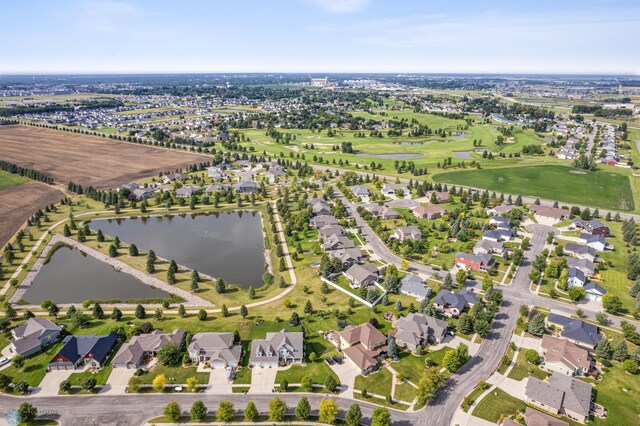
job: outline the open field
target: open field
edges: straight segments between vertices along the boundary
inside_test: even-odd
[[[574,172],[578,170],[571,167],[558,165],[512,167],[491,169],[456,171],[434,175],[435,181],[489,189],[494,191],[536,196],[568,203],[573,203],[617,210],[634,210],[635,205],[628,177],[623,175],[602,170],[579,174]]]
[[[3,246],[20,227],[38,208],[42,208],[52,203],[57,203],[65,196],[62,192],[55,188],[46,184],[35,182],[27,182],[22,184],[0,188],[0,226],[0,246]]]
[[[26,182],[27,178],[17,175],[2,171],[0,171],[0,188],[4,188],[12,186],[19,185]]]
[[[42,128],[16,125],[0,127],[0,149],[3,159],[27,167],[32,168],[51,175],[56,182],[66,185],[70,180],[86,186],[90,185],[100,189],[109,188],[145,177],[151,176],[163,171],[172,171],[195,163],[207,161],[208,156],[117,141],[109,139]]]

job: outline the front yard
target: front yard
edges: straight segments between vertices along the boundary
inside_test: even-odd
[[[507,417],[515,415],[518,412],[524,412],[526,405],[523,401],[517,399],[498,388],[495,388],[481,400],[475,408],[472,413],[475,416],[483,419],[495,424],[501,419],[501,416]]]

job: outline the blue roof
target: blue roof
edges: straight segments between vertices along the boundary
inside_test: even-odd
[[[84,358],[87,354],[91,354],[91,358],[102,364],[103,364],[112,348],[116,344],[117,336],[114,332],[106,336],[89,335],[83,336],[67,336],[63,341],[64,345],[57,354],[61,355],[75,365],[80,358]]]
[[[597,326],[575,319],[556,314],[550,313],[547,318],[549,322],[560,325],[564,328],[561,333],[562,336],[585,344],[594,347],[603,337],[599,334]]]

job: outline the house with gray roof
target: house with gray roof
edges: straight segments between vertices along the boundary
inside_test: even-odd
[[[403,184],[384,184],[381,189],[381,193],[385,196],[389,196],[396,195],[396,192],[399,191],[403,193],[403,197],[406,197],[410,195],[410,192],[407,186]]]
[[[330,215],[320,215],[311,218],[310,223],[312,228],[318,229],[330,225],[330,226],[339,225],[338,220],[334,217]]]
[[[318,235],[323,241],[332,236],[342,236],[346,234],[343,227],[339,225],[326,225],[318,230]]]
[[[594,349],[597,344],[602,338],[602,336],[599,332],[597,326],[579,320],[552,313],[547,316],[546,321],[547,325],[553,325],[561,329],[560,336],[574,343],[587,348]]]
[[[334,250],[329,253],[330,257],[338,259],[342,262],[342,269],[344,270],[350,268],[351,266],[360,262],[364,259],[364,255],[360,249],[355,247],[351,248]]]
[[[184,330],[179,328],[170,333],[165,333],[160,330],[154,330],[153,332],[132,337],[130,341],[122,345],[120,349],[113,359],[112,364],[114,368],[138,368],[144,365],[149,358],[155,357],[158,351],[167,344],[171,342],[181,347],[184,340],[185,334]]]
[[[154,193],[154,190],[150,188],[137,188],[132,191],[130,196],[133,200],[138,201],[139,201],[153,197]]]
[[[369,196],[369,192],[367,188],[365,186],[361,185],[356,185],[351,188],[351,192],[357,197],[364,198],[368,198]]]
[[[573,243],[566,243],[564,250],[565,254],[571,255],[579,259],[585,259],[591,261],[589,262],[594,262],[596,258],[596,252],[594,248],[584,245]]]
[[[504,257],[507,252],[505,245],[501,242],[488,240],[486,239],[482,239],[477,241],[473,249],[474,255],[485,254],[490,255],[494,254],[499,256]]]
[[[575,268],[580,270],[584,274],[586,278],[591,278],[595,272],[595,267],[593,262],[586,259],[578,259],[570,257],[566,258],[568,268]]]
[[[208,363],[214,368],[224,368],[228,367],[235,368],[240,364],[242,353],[242,346],[239,344],[235,344],[233,333],[227,332],[223,333],[209,332],[195,334],[192,339],[188,347],[188,354],[192,362],[199,362]]]
[[[402,317],[395,322],[394,326],[396,330],[395,337],[396,344],[401,347],[414,351],[416,350],[418,346],[424,347],[428,343],[439,344],[446,334],[448,326],[447,322],[424,314],[416,313],[411,313],[405,317]]]
[[[400,280],[400,293],[416,298],[417,300],[421,301],[430,296],[432,292],[431,288],[425,285],[424,281],[417,275],[412,274],[408,274]]]
[[[406,240],[419,241],[422,237],[422,231],[414,226],[402,226],[397,228],[396,228],[392,237],[397,239],[401,241],[408,241]]]
[[[183,187],[176,189],[176,197],[181,198],[189,198],[195,196],[199,189],[192,186],[183,186]]]
[[[256,182],[250,181],[242,181],[244,182],[240,182],[235,186],[235,190],[237,194],[257,194],[258,192],[258,186]]]
[[[583,287],[586,293],[586,299],[601,302],[603,297],[607,291],[602,287],[595,283],[591,282]]]
[[[579,237],[580,243],[584,244],[596,250],[596,252],[605,250],[605,248],[608,248],[608,244],[606,243],[605,238],[601,235],[593,235],[585,233],[581,233]]]
[[[321,203],[319,202],[311,205],[312,212],[312,216],[327,215],[331,215],[331,211],[329,207],[326,203]]]
[[[558,419],[549,415],[545,414],[530,407],[527,407],[524,415],[526,424],[528,426],[568,426],[570,425],[566,422]],[[516,425],[520,425],[520,423],[516,423]]]
[[[374,264],[368,264],[374,267],[372,268],[365,265],[354,264],[344,273],[347,279],[351,282],[351,286],[355,288],[372,285],[376,283],[378,279],[378,274],[371,269],[376,268]]]
[[[555,373],[548,377],[548,381],[543,381],[534,377],[529,377],[525,392],[525,401],[532,405],[555,415],[564,415],[577,422],[586,423],[591,412],[592,400],[592,388],[591,384],[578,380],[566,375]]]
[[[458,317],[464,310],[467,306],[471,307],[480,300],[478,296],[466,290],[462,290],[457,294],[443,288],[434,299],[434,306],[444,315],[448,317]]]
[[[329,251],[341,249],[348,249],[355,248],[354,242],[346,236],[342,236],[332,235],[324,240],[322,244],[322,249],[325,251]]]
[[[11,335],[13,340],[10,345],[11,352],[24,356],[28,356],[39,352],[45,347],[55,342],[59,336],[62,328],[45,318],[34,318],[29,319],[23,324],[11,330]]]
[[[250,360],[250,364],[255,367],[265,367],[274,368],[283,365],[288,365],[300,363],[304,362],[304,338],[302,332],[289,332],[283,329],[281,332],[271,332],[267,333],[265,339],[259,339],[253,340],[251,347]]]
[[[568,278],[567,282],[568,288],[577,287],[584,287],[586,282],[586,278],[584,274],[580,269],[576,268],[570,268],[569,271]]]

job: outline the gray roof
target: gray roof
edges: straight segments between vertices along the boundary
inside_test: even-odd
[[[552,313],[550,313],[547,318],[548,322],[562,326],[563,328],[561,335],[566,338],[580,342],[592,347],[596,345],[602,338],[598,331],[598,326],[575,319]]]
[[[525,391],[526,398],[529,398],[553,408],[561,410],[564,396],[564,391],[554,387],[549,383],[545,382],[534,377],[529,377]]]
[[[599,242],[606,245],[606,241],[604,237],[600,235],[593,235],[585,233],[581,233],[579,237],[581,241],[583,241],[588,244],[589,243]]]
[[[466,307],[467,303],[475,304],[479,299],[472,293],[470,293],[465,290],[463,290],[458,293],[454,293],[448,290],[442,289],[438,294],[434,300],[434,304],[435,303],[442,306],[449,305],[451,308],[455,308],[461,311]]]
[[[49,320],[45,318],[31,318],[23,324],[13,329],[12,333],[15,339],[28,338],[30,337],[37,338],[48,331],[62,331],[61,327],[53,323]]]
[[[234,345],[234,340],[233,333],[221,333],[208,332],[204,333],[198,333],[194,335],[188,349],[189,353],[203,354],[209,357],[212,361],[221,360],[230,363],[238,364],[240,361],[242,349],[241,345]]]
[[[592,273],[596,270],[593,262],[587,259],[578,259],[569,257],[566,259],[567,263],[567,267],[572,268],[577,268],[583,271],[588,271]]]
[[[303,356],[304,344],[303,332],[288,332],[286,329],[279,332],[271,332],[266,334],[265,339],[257,339],[252,342],[250,358],[250,362],[263,361],[267,361],[278,362],[280,349],[285,349],[291,357],[302,359]]]
[[[156,352],[165,345],[170,342],[180,345],[184,338],[185,334],[184,330],[178,328],[170,334],[164,333],[160,330],[155,330],[150,333],[132,337],[130,342],[124,344],[113,359],[112,364],[126,364],[131,362],[138,363],[145,352]]]
[[[426,286],[423,281],[419,276],[410,274],[402,278],[401,282],[400,291],[402,293],[408,293],[416,295],[423,298],[429,297],[432,291],[430,287]]]
[[[371,278],[376,280],[376,275],[371,271],[364,266],[363,265],[355,264],[348,269],[345,274],[356,282],[361,283],[366,280]]]
[[[565,252],[567,252],[577,254],[589,254],[595,257],[596,252],[595,251],[592,247],[574,243],[567,243],[565,246]]]
[[[418,344],[421,339],[426,339],[430,336],[441,338],[449,327],[447,322],[424,314],[416,313],[410,313],[410,314],[397,320],[394,326],[397,329],[396,338],[409,343]]]
[[[570,268],[569,273],[569,278],[574,278],[584,283],[586,280],[584,273],[579,269],[577,268]]]
[[[587,293],[599,295],[604,295],[608,291],[602,287],[595,283],[589,283],[584,286],[584,289]]]
[[[356,195],[357,196],[367,196],[370,194],[369,193],[368,189],[364,186],[360,185],[356,185],[351,188],[352,193]]]
[[[590,412],[592,388],[590,384],[571,377],[566,375],[555,373],[548,378],[548,383],[530,376],[525,392],[528,397],[557,409],[568,409],[572,411],[588,417]]]

